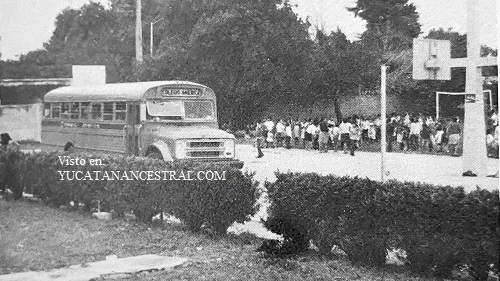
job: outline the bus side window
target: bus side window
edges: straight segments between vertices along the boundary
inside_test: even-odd
[[[79,119],[80,117],[80,103],[76,102],[77,103],[71,103],[71,119]]]
[[[112,102],[106,102],[105,104],[104,102],[103,119],[103,120],[107,120],[112,121],[113,119],[113,115],[114,103]]]
[[[134,123],[139,124],[140,124],[141,118],[141,106],[139,105],[134,105],[132,106],[136,106],[136,114],[135,118],[136,122]]]
[[[69,119],[70,117],[70,104],[68,103],[62,103],[61,112],[61,118],[64,119]]]
[[[60,118],[61,108],[61,107],[60,103],[53,103],[51,104],[52,118]]]
[[[47,118],[51,118],[51,104],[49,103],[45,103],[44,113],[44,117]]]
[[[102,120],[102,104],[100,103],[93,103],[92,106],[92,119],[95,120]]]
[[[115,105],[115,120],[117,120],[124,121],[126,118],[126,103],[124,102],[117,102]]]
[[[83,102],[80,104],[81,114],[81,119],[91,119],[91,110],[90,103],[88,102]]]

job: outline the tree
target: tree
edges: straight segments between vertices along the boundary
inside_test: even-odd
[[[45,46],[48,52],[55,55],[59,64],[102,64],[106,66],[108,75],[106,79],[110,82],[114,82],[126,80],[132,69],[134,55],[134,51],[133,47],[134,41],[132,30],[133,26],[132,18],[125,14],[112,9],[117,7],[113,5],[111,10],[107,10],[100,4],[91,2],[78,10],[67,10],[60,14],[56,21],[56,29],[51,39]]]
[[[311,74],[311,87],[316,93],[315,98],[332,100],[334,105],[337,120],[342,120],[342,114],[338,100],[341,95],[351,91],[357,89],[358,85],[371,83],[368,81],[364,80],[367,66],[373,63],[373,58],[366,54],[365,50],[361,44],[353,43],[346,39],[346,35],[339,29],[335,32],[326,35],[324,31],[317,28],[316,33],[316,42],[312,57]]]
[[[419,16],[416,11],[416,7],[412,4],[408,4],[409,0],[358,0],[355,6],[347,9],[363,19],[367,22],[366,26],[367,30],[362,34],[361,39],[378,49],[380,53],[384,55],[390,52],[398,51],[410,48],[412,45],[412,39],[418,36],[421,32],[419,23],[418,22]]]
[[[227,123],[234,127],[241,127],[261,116],[267,106],[278,102],[284,103],[299,99],[307,93],[307,85],[304,80],[305,66],[308,62],[308,51],[313,43],[308,37],[307,24],[300,21],[287,3],[279,5],[281,1],[263,1],[259,0],[245,1],[226,0],[222,1],[201,1],[171,0],[166,3],[166,7],[161,13],[161,17],[166,19],[159,27],[162,33],[155,56],[146,60],[144,65],[137,68],[136,75],[137,79],[172,79],[178,77],[195,81],[210,86],[217,94],[221,123]]]
[[[360,42],[364,47],[365,51],[375,58],[375,63],[370,65],[366,75],[372,78],[368,80],[379,82],[380,70],[380,65],[384,64],[388,66],[387,75],[387,88],[389,93],[397,94],[408,109],[430,111],[432,107],[433,95],[434,89],[437,83],[416,81],[412,79],[412,42],[421,32],[418,13],[415,6],[407,0],[358,0],[355,7],[348,8],[348,10],[367,21],[366,27],[368,29],[362,34]]]
[[[388,90],[399,92],[410,89],[415,86],[415,82],[411,78],[411,54],[412,40],[420,34],[419,16],[414,5],[407,0],[358,0],[355,7],[348,8],[348,10],[365,20],[367,29],[361,36],[361,42],[364,46],[364,51],[375,59],[375,63],[371,64],[365,73],[365,77],[371,77],[370,81],[379,81],[380,71],[380,65],[384,64],[388,66]]]

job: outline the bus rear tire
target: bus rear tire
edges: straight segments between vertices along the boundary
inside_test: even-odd
[[[159,151],[155,150],[151,151],[147,154],[148,159],[149,158],[163,160],[163,156],[162,155]]]

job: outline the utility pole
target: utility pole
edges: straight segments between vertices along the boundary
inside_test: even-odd
[[[381,69],[381,89],[380,87],[381,95],[381,181],[383,182],[385,181],[386,165],[386,153],[387,149],[386,130],[386,72],[387,66],[382,64]]]
[[[142,63],[143,61],[142,39],[142,29],[141,8],[142,10],[141,0],[136,0],[136,30],[135,35],[136,58],[136,62],[138,63]]]
[[[159,19],[155,21],[150,23],[150,56],[153,56],[153,38],[154,34],[153,32],[154,24],[158,23],[158,22],[163,19]]]

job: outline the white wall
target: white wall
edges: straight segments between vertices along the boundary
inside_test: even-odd
[[[43,108],[43,104],[29,104],[25,105],[6,105],[0,106],[0,133],[8,133],[14,141],[26,140],[37,141],[41,142],[41,124]]]

